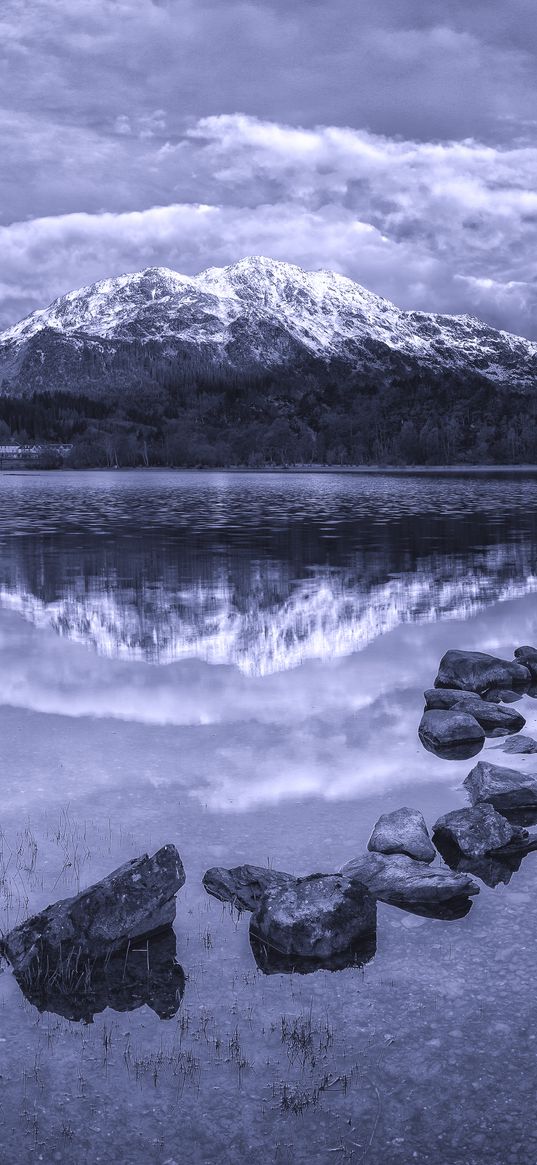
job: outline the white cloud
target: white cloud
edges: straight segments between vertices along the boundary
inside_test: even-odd
[[[72,287],[148,265],[161,264],[192,273],[212,264],[226,264],[253,252],[291,261],[310,268],[328,267],[346,274],[407,308],[480,314],[496,325],[527,334],[536,335],[534,273],[529,261],[537,242],[537,148],[526,144],[501,148],[469,140],[442,143],[399,140],[339,126],[297,128],[237,114],[199,119],[177,143],[161,141],[166,115],[159,108],[143,119],[120,120],[117,157],[95,139],[92,158],[97,170],[120,172],[127,127],[139,142],[139,170],[145,172],[150,203],[138,211],[126,207],[100,213],[74,212],[31,218],[0,228],[0,258],[4,288],[4,319],[6,323]],[[155,205],[157,189],[175,193],[168,205]],[[79,142],[73,131],[71,149]]]

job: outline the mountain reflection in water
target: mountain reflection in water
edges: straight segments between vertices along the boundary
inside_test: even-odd
[[[359,651],[380,636],[405,623],[432,623],[448,618],[464,619],[499,601],[537,591],[537,546],[533,543],[502,543],[488,548],[468,549],[466,553],[419,555],[405,570],[395,555],[361,551],[334,565],[303,564],[300,578],[289,559],[246,558],[236,552],[195,554],[166,544],[156,553],[127,544],[91,548],[66,546],[63,553],[53,559],[46,545],[30,549],[19,541],[4,549],[0,570],[0,607],[19,613],[31,623],[73,641],[86,644],[103,656],[165,664],[193,658],[216,664],[233,664],[247,675],[266,675],[295,667],[307,660],[340,657]]]

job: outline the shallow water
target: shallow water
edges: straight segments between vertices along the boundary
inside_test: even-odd
[[[238,918],[204,893],[200,877],[210,864],[268,863],[296,874],[333,870],[362,851],[379,813],[406,804],[421,808],[428,820],[465,803],[461,782],[474,762],[440,760],[422,749],[416,735],[424,688],[431,685],[442,652],[454,645],[511,655],[515,645],[537,641],[537,480],[530,478],[304,476],[110,472],[0,475],[0,723],[3,785],[0,896],[3,928],[110,871],[125,860],[172,840],[184,859],[188,882],[177,898],[177,956],[187,980],[177,1016],[162,1020],[146,1005],[127,1013],[106,1009],[89,1026],[37,1008],[25,998],[7,966],[0,978],[1,1161],[239,1164],[257,1156],[279,1165],[337,1161],[474,1165],[537,1160],[532,1104],[536,1075],[534,980],[536,857],[531,853],[507,886],[482,890],[466,919],[444,923],[380,905],[376,956],[361,970],[267,977],[257,969],[248,941],[248,917]],[[489,739],[481,756],[533,772],[536,757],[506,757]],[[537,733],[537,701],[524,697],[519,704],[530,735]]]

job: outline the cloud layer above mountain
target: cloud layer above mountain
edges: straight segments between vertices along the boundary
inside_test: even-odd
[[[407,307],[472,312],[508,329],[536,336],[534,271],[531,262],[537,234],[537,104],[534,81],[537,34],[529,0],[474,4],[381,0],[374,8],[361,0],[336,0],[329,8],[313,0],[289,6],[280,1],[221,4],[208,0],[83,0],[75,7],[62,0],[7,0],[1,22],[6,112],[0,118],[0,141],[4,161],[0,208],[0,323],[7,324],[72,287],[147,265],[162,264],[190,273],[253,253],[339,270]]]

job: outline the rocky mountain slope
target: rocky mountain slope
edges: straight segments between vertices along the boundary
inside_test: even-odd
[[[336,364],[377,378],[392,372],[430,369],[435,376],[475,374],[498,387],[527,393],[537,381],[537,344],[489,327],[475,318],[403,311],[344,277],[327,271],[307,272],[289,264],[254,256],[222,269],[212,268],[192,278],[164,268],[151,268],[70,292],[0,335],[0,383],[5,394],[22,395],[50,389],[84,392],[92,396],[150,386],[155,379],[155,365],[163,361],[168,368],[193,362],[206,368],[236,371],[238,375],[282,368]]]

